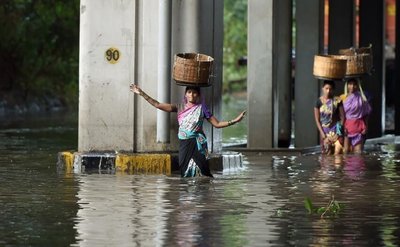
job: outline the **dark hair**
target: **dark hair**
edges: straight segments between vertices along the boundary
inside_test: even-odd
[[[185,94],[188,90],[191,90],[196,91],[200,96],[200,87],[194,86],[187,86],[185,90]]]
[[[323,86],[321,87],[324,87],[325,85],[329,85],[333,88],[331,89],[335,89],[335,82],[331,80],[324,80],[323,82]]]
[[[346,83],[353,82],[353,83],[358,84],[358,80],[355,78],[350,78],[346,80]]]

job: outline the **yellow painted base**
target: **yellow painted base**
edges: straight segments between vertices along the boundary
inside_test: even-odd
[[[134,154],[136,155],[117,154],[115,162],[115,167],[116,171],[121,172],[125,172],[131,174],[160,174],[171,175],[171,155],[167,154]]]
[[[61,152],[61,157],[60,157],[63,162],[65,169],[66,173],[72,173],[73,169],[74,158],[74,154],[70,152],[66,151],[67,152]]]
[[[172,170],[171,159],[171,154],[139,154],[135,153],[133,154],[119,154],[115,155],[115,161],[111,166],[115,171],[119,173],[136,174],[159,174],[170,175]],[[85,153],[74,153],[66,151],[67,152],[59,152],[59,161],[60,167],[64,168],[66,173],[72,173],[74,170],[74,162],[75,156],[80,156],[85,157]],[[100,153],[98,157],[103,157]]]

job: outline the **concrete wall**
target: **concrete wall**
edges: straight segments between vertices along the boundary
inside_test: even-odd
[[[119,150],[144,152],[157,151],[174,151],[178,149],[176,113],[170,114],[171,127],[170,132],[170,143],[156,143],[157,111],[142,98],[133,95],[129,90],[129,84],[134,81],[153,98],[157,98],[158,20],[158,0],[81,0],[80,73],[79,134],[79,151],[102,150]],[[212,56],[216,59],[214,86],[203,91],[208,104],[216,116],[220,116],[222,72],[222,65],[223,1],[201,0],[173,1],[172,40],[172,49],[171,60],[174,53],[183,52],[201,52]],[[213,152],[221,149],[221,130],[214,130],[209,126],[205,128]],[[118,62],[114,64],[109,63],[104,56],[105,52],[110,46],[120,49],[121,56]],[[171,103],[180,103],[183,98],[183,88],[177,86],[171,80]]]

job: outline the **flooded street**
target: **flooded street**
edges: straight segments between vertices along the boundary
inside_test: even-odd
[[[170,176],[152,176],[117,174],[66,174],[56,170],[57,152],[75,148],[77,141],[76,123],[68,118],[54,116],[2,123],[0,133],[0,246],[25,246],[29,245],[44,246],[396,246],[400,245],[400,155],[398,151],[372,152],[362,156],[355,155],[332,157],[325,157],[318,155],[305,155],[301,156],[251,153],[245,156],[246,163],[244,169],[232,171],[226,170],[216,174],[214,179],[182,179],[176,175]],[[304,198],[310,198],[315,206],[320,207],[328,205],[332,195],[343,207],[336,216],[322,218],[316,214],[309,214],[304,205]]]

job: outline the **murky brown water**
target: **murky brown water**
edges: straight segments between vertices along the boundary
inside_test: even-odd
[[[226,171],[216,174],[215,179],[182,179],[178,177],[106,174],[72,174],[58,173],[56,167],[57,151],[74,148],[76,144],[76,132],[75,123],[59,117],[14,123],[3,123],[0,134],[0,246],[231,246],[400,246],[400,152],[374,152],[361,156],[323,157],[319,155],[293,156],[252,154],[246,158],[246,168],[235,171]],[[336,217],[322,219],[317,215],[309,215],[303,204],[304,198],[309,197],[316,206],[326,206],[332,195],[344,206]]]

